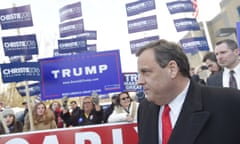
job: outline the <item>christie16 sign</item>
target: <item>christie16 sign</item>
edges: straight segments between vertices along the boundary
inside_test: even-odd
[[[2,81],[5,83],[14,82],[18,82],[28,80],[39,81],[41,77],[40,76],[40,67],[38,62],[26,62],[24,63],[17,63],[1,64],[0,67],[1,67]]]
[[[41,86],[41,95],[43,100],[50,99],[62,98],[62,96],[74,97],[75,96],[85,96],[90,95],[94,91],[100,94],[104,94],[123,90],[123,83],[121,69],[120,58],[118,49],[112,51],[84,53],[77,55],[58,57],[48,59],[44,59],[40,60],[41,70],[42,75]]]

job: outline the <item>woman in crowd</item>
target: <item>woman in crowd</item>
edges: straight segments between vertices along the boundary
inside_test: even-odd
[[[112,113],[116,104],[116,99],[118,96],[118,94],[114,94],[111,99],[112,103],[111,104],[104,112],[104,117],[103,122],[106,123],[107,123],[107,121],[109,117]]]
[[[78,119],[78,124],[79,126],[83,125],[100,124],[102,123],[103,119],[103,110],[101,106],[100,107],[99,103],[94,103],[92,97],[88,96],[90,97],[84,97],[83,100],[82,107],[83,105],[82,111],[79,118]]]
[[[5,108],[2,113],[2,119],[0,125],[0,134],[4,134],[13,133],[22,132],[23,128],[23,124],[21,122],[17,121],[13,110],[10,108]]]
[[[35,130],[39,130],[52,129],[57,128],[57,125],[56,125],[54,113],[50,110],[46,108],[46,105],[42,102],[40,102],[35,105],[33,110],[32,113],[33,123],[33,127],[31,130],[30,125],[29,112],[27,115],[25,119],[25,121],[23,131]]]
[[[61,106],[60,102],[56,101],[54,101],[49,105],[50,111],[51,109],[55,116],[55,121],[57,125],[58,128],[63,128],[64,126],[63,119],[62,121],[61,115],[62,109],[61,111]]]
[[[136,103],[138,102],[132,100],[128,92],[124,92],[120,93],[116,100],[116,107],[115,105],[113,113],[109,116],[108,121],[109,122],[132,122],[137,120],[137,111],[139,103]]]

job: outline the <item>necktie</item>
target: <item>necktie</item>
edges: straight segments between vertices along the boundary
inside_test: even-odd
[[[167,105],[165,105],[164,108],[162,115],[162,144],[167,144],[171,134],[172,130],[171,122],[169,113],[170,111],[170,107]]]
[[[235,78],[234,75],[235,72],[232,70],[231,69],[230,74],[229,87],[233,88],[237,88],[237,83]]]

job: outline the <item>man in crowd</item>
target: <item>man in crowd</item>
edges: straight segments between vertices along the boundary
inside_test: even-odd
[[[239,53],[239,49],[236,42],[230,39],[225,39],[216,43],[215,50],[215,52],[218,64],[222,67],[224,68],[224,70],[209,77],[207,81],[207,85],[221,87],[230,87],[238,89],[240,89],[240,68]]]
[[[188,60],[182,49],[178,44],[164,40],[158,40],[160,41],[153,42],[140,49],[136,54],[138,58],[137,62],[139,75],[138,84],[142,85],[147,99],[142,101],[139,106],[138,113],[138,126],[139,144],[228,144],[236,144],[240,143],[240,139],[239,135],[240,131],[240,117],[239,113],[240,105],[240,91],[236,89],[211,87],[203,86],[191,79],[189,74],[190,68]]]

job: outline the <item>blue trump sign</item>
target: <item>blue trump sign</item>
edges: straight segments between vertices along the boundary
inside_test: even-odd
[[[125,91],[131,91],[135,92],[139,91],[143,91],[143,87],[142,86],[137,84],[138,78],[138,74],[137,72],[134,72],[130,73],[123,73],[124,81]]]
[[[123,90],[123,83],[121,69],[120,58],[118,49],[113,51],[101,52],[82,53],[77,55],[51,58],[47,59],[41,59],[40,61],[42,77],[41,86],[41,97],[43,100],[61,98],[64,96],[72,97],[79,96],[85,96],[90,95],[94,91],[100,94],[105,94],[113,92],[118,92]]]
[[[28,62],[24,63],[15,63],[5,64],[1,64],[1,70],[2,78],[3,82],[17,82],[27,80],[39,81],[41,77],[40,76],[40,66],[38,62]]]

